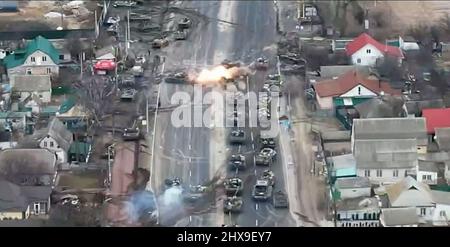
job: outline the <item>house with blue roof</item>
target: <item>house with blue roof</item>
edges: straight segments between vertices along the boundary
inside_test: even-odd
[[[7,71],[8,76],[12,82],[15,75],[55,75],[59,74],[59,53],[58,51],[49,40],[41,36],[37,36],[34,40],[28,41],[24,48],[15,50],[13,53],[5,57],[3,61]]]

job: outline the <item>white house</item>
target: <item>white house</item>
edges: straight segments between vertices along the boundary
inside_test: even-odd
[[[450,192],[446,192],[442,191],[432,190],[431,193],[433,199],[436,204],[434,212],[432,218],[432,224],[435,226],[449,226],[450,224]]]
[[[435,203],[432,196],[431,191],[428,185],[417,181],[413,177],[408,176],[401,181],[391,185],[386,186],[386,192],[389,203],[389,208],[416,208],[416,213],[419,217],[419,218],[423,223],[432,221],[434,213],[435,207]]]
[[[374,77],[369,77],[357,70],[351,70],[336,78],[327,80],[319,81],[313,84],[313,87],[315,91],[317,103],[320,109],[330,110],[338,106],[352,106],[356,104],[354,101],[360,100],[362,98],[372,98],[383,94],[396,95],[401,95],[401,91],[391,88],[388,82],[382,81]]]
[[[354,198],[342,200],[336,203],[336,215],[337,225],[340,227],[379,227],[380,205],[378,198],[362,197],[357,197],[359,198]]]
[[[339,191],[340,195],[340,198],[344,200],[347,199],[362,197],[369,197],[371,194],[371,185],[369,179],[365,177],[349,177],[347,178],[338,178],[335,183],[335,188]]]
[[[40,139],[39,143],[39,147],[47,149],[56,154],[59,163],[66,163],[68,160],[68,152],[73,141],[73,135],[66,127],[58,118],[54,117],[50,122],[44,133],[43,132],[44,136]]]
[[[430,161],[425,161],[419,160],[417,171],[417,181],[423,183],[431,185],[437,185],[439,167],[439,163],[434,162]],[[444,168],[444,163],[442,163],[442,167]]]
[[[403,53],[399,47],[390,46],[380,43],[367,34],[363,32],[362,34],[346,45],[346,54],[351,58],[352,64],[356,65],[360,65],[375,66],[378,59],[382,59],[386,56],[391,56],[397,58],[399,63],[399,65],[404,57]]]
[[[34,96],[35,96],[43,103],[47,103],[51,102],[51,80],[50,75],[16,75],[12,81],[11,79],[11,86],[13,94],[16,93],[19,95],[19,101],[23,101]]]
[[[13,81],[15,75],[46,75],[59,74],[59,54],[50,41],[41,36],[39,36],[28,42],[24,49],[15,50],[14,53],[9,55],[4,58],[4,64],[6,65],[8,76]]]

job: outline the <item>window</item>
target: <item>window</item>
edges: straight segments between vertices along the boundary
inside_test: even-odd
[[[357,63],[361,63],[361,59],[359,57],[357,60]]]
[[[59,58],[60,60],[64,60],[64,55],[59,55]]]
[[[39,98],[42,99],[43,97],[43,95],[41,94],[39,94]]]
[[[365,178],[366,177],[370,177],[370,170],[365,170],[364,173]]]
[[[426,180],[427,175],[426,177],[426,175],[422,175],[422,180]]]
[[[30,58],[31,62],[36,62],[36,58],[34,57],[32,57]]]
[[[381,169],[377,169],[376,173],[377,177],[382,177],[382,170]]]
[[[444,211],[440,211],[439,215],[442,217],[445,217],[446,216],[446,212]]]
[[[46,56],[42,56],[42,60],[43,62],[47,61],[46,57],[47,58]]]
[[[337,216],[337,220],[340,220],[340,213],[338,213]]]
[[[431,175],[427,175],[427,180],[430,181],[432,180]]]
[[[368,217],[367,213],[364,213],[363,218],[365,220],[369,219],[368,218]]]
[[[406,171],[405,169],[404,176],[405,177],[409,176],[408,175],[407,169]]]
[[[31,75],[32,73],[32,69],[31,68],[27,68],[26,71],[26,72],[27,75]]]
[[[48,142],[44,141],[44,147],[47,147],[47,143]]]
[[[50,147],[54,147],[54,142],[52,141],[50,141]]]
[[[424,216],[425,214],[426,216],[426,208],[420,208],[420,215]]]
[[[358,87],[358,95],[361,95],[361,87]]]
[[[50,74],[52,72],[51,69],[52,68],[47,68],[47,74]]]
[[[393,177],[398,177],[399,171],[398,170],[394,170],[393,173]]]
[[[371,52],[371,49],[367,49],[366,52],[368,54],[372,53]]]

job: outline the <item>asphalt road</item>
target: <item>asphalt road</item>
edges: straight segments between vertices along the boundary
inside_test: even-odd
[[[201,67],[217,65],[225,58],[239,60],[247,64],[253,61],[258,57],[263,55],[272,59],[275,52],[276,32],[275,14],[273,2],[267,1],[247,1],[243,2],[231,1],[195,1],[183,3],[187,7],[195,9],[201,14],[212,18],[208,23],[201,23],[192,29],[188,41],[177,41],[157,53],[165,57],[164,71],[178,70],[187,67]],[[287,226],[292,223],[287,210],[276,210],[268,203],[256,203],[251,200],[251,191],[255,178],[255,169],[258,176],[263,169],[253,167],[253,152],[257,148],[257,138],[259,134],[257,129],[244,128],[248,137],[252,131],[254,138],[241,147],[230,146],[222,139],[213,138],[212,131],[224,131],[211,129],[205,126],[192,128],[186,127],[175,128],[170,122],[171,112],[160,112],[156,121],[155,160],[152,175],[153,188],[157,194],[163,193],[162,185],[166,177],[180,177],[186,185],[193,185],[202,184],[210,180],[215,174],[215,167],[227,164],[214,164],[220,157],[226,160],[227,156],[238,149],[247,154],[247,160],[250,161],[247,171],[237,175],[247,177],[244,193],[244,207],[242,213],[231,218],[232,223],[242,226]],[[160,223],[164,225],[173,225],[180,219],[187,216],[190,226],[217,226],[220,221],[217,217],[224,217],[219,214],[214,215],[214,207],[208,215],[203,218],[198,216],[189,217],[185,211],[177,215],[160,215]],[[187,92],[192,95],[192,86],[161,83],[160,89],[161,107],[170,105],[170,100],[174,92]],[[250,89],[244,87],[243,91],[260,91],[266,73],[258,73],[249,79]],[[281,167],[275,163],[272,168],[277,176],[277,189],[283,189],[283,179]],[[185,107],[199,107],[203,109],[209,105],[197,106],[193,104]],[[271,67],[275,67],[275,60],[271,59]],[[204,88],[204,94],[212,88]],[[209,207],[209,203],[205,203],[204,207]],[[215,20],[218,19],[229,23]]]

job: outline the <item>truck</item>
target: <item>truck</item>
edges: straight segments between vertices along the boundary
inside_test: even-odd
[[[255,184],[252,191],[252,198],[255,200],[263,200],[263,201],[267,200],[272,197],[273,188],[268,180],[264,179],[258,179]]]
[[[274,208],[288,208],[289,206],[289,204],[287,196],[283,191],[279,190],[280,191],[275,192],[272,199],[273,199],[272,203],[273,203]]]

